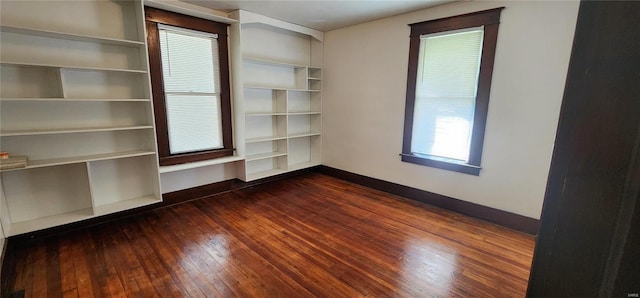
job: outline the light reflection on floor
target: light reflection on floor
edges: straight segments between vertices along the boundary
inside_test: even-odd
[[[419,289],[415,289],[416,283],[408,283],[412,285],[413,289],[406,289],[408,293],[417,290],[431,297],[451,297],[451,284],[456,274],[457,257],[455,253],[445,251],[446,247],[438,244],[432,240],[422,239],[410,239],[405,246],[405,255],[403,256],[402,273],[401,280],[419,280],[422,287]]]

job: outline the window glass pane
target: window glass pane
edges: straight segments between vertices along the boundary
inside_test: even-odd
[[[178,95],[172,95],[166,94],[167,116],[170,150],[171,154],[223,148],[221,123],[220,118],[220,99],[216,96]]]
[[[411,150],[414,153],[426,154],[465,161],[469,159],[470,142],[473,122],[475,101],[481,54],[483,32],[482,28],[475,28],[453,33],[422,36],[421,38],[416,87],[416,93]]]
[[[217,93],[219,89],[218,66],[218,44],[217,39],[210,35],[201,34],[201,36],[190,32],[184,32],[165,29],[160,29],[160,42],[163,70],[165,93],[179,92]]]

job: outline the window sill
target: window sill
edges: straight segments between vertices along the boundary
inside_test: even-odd
[[[216,158],[216,159],[200,161],[188,163],[174,165],[168,166],[160,166],[160,173],[167,173],[185,170],[203,167],[228,163],[244,160],[244,157],[234,156],[230,156],[228,157]]]
[[[453,160],[448,160],[441,158],[431,157],[427,155],[418,155],[412,154],[402,153],[400,154],[402,162],[405,162],[432,167],[452,171],[463,173],[476,176],[479,176],[481,167]]]
[[[188,153],[175,155],[163,156],[160,152],[159,162],[160,166],[169,166],[200,161],[204,161],[231,156],[233,156],[235,149],[216,149],[216,150]]]

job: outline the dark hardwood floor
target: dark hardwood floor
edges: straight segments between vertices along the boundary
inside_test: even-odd
[[[16,248],[15,275],[12,279],[12,291],[24,290],[25,297],[181,296],[194,297],[310,297],[387,297],[521,297],[525,295],[534,245],[532,236],[317,173],[312,173],[152,211],[138,216],[69,233],[64,235],[35,240]]]

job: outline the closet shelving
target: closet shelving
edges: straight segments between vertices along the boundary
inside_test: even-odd
[[[242,180],[249,181],[267,177],[320,164],[321,149],[322,47],[323,34],[321,32],[240,10],[232,14],[239,22],[231,27],[232,35],[241,36],[234,45],[234,54],[235,58],[232,62],[237,71],[234,88],[236,96],[236,126],[242,128],[239,135],[238,151],[246,157],[239,175]]]
[[[5,1],[1,2],[0,109],[0,150],[15,155],[26,155],[30,160],[25,168],[0,170],[2,199],[0,209],[0,216],[6,235],[11,236],[155,203],[161,201],[156,147],[144,30],[144,14],[141,0],[126,1],[39,2],[29,1]]]

